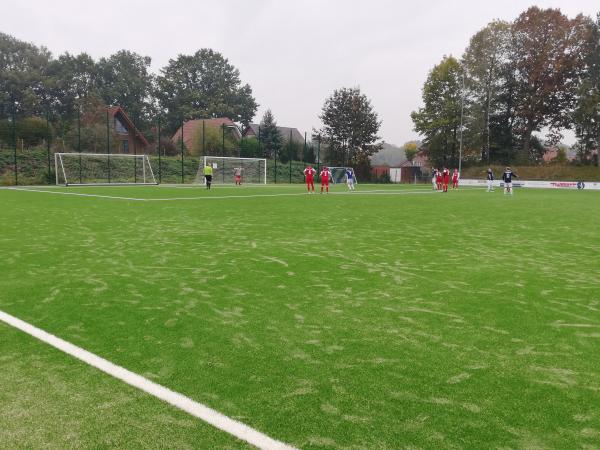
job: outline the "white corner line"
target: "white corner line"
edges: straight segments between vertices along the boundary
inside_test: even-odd
[[[104,372],[109,375],[143,391],[235,437],[261,449],[272,450],[295,450],[293,447],[274,439],[203,404],[197,402],[182,394],[175,392],[96,355],[40,329],[0,310],[0,321],[20,330],[59,350],[80,360]]]

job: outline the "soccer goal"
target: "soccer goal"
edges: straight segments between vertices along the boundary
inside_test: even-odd
[[[65,153],[55,153],[55,163],[56,185],[123,185],[127,184],[152,185],[157,185],[148,156],[143,154],[138,155],[122,154]]]
[[[195,183],[201,184],[205,184],[204,169],[205,165],[211,165],[213,169],[212,184],[234,184],[236,173],[241,173],[241,183],[254,184],[267,184],[267,166],[266,159],[262,158],[243,158],[229,157],[205,156],[200,162],[195,180]]]
[[[332,174],[332,181],[334,184],[341,183],[345,183],[346,181],[346,169],[351,169],[354,174],[354,183],[358,185],[355,172],[353,168],[349,167],[329,167],[329,169]]]

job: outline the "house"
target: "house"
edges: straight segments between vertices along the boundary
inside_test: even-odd
[[[371,175],[375,178],[379,178],[383,176],[385,173],[389,174],[390,168],[389,166],[385,165],[376,165],[371,167]]]
[[[547,148],[543,156],[543,162],[546,164],[554,161],[558,156],[560,148],[556,147]],[[576,159],[577,155],[575,151],[567,148],[565,150],[565,156],[567,161],[572,161]]]
[[[413,166],[422,167],[427,167],[429,163],[428,155],[428,151],[425,149],[420,149],[413,158],[412,163]]]
[[[278,127],[277,128],[281,136],[283,142],[286,143],[289,141],[291,132],[292,142],[304,144],[304,137],[297,128],[285,127]],[[259,137],[259,124],[250,124],[244,131],[244,137]]]
[[[241,139],[242,136],[240,131],[236,124],[230,119],[226,117],[221,118],[199,119],[194,119],[183,122],[183,132],[181,125],[177,130],[172,137],[171,140],[174,144],[178,144],[183,136],[184,144],[188,150],[192,149],[194,144],[194,140],[199,134],[203,127],[223,127],[229,131],[233,137],[237,140]]]
[[[373,178],[381,178],[387,174],[389,177],[389,181],[393,183],[412,183],[421,178],[421,167],[410,164],[403,163],[398,166],[392,167],[385,165],[371,166],[371,174]]]
[[[107,107],[108,114],[111,119],[113,129],[118,141],[118,152],[125,154],[143,154],[148,152],[149,143],[143,134],[137,129],[132,121],[120,106]]]

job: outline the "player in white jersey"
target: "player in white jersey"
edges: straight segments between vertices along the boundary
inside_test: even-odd
[[[351,191],[355,190],[355,176],[354,172],[352,168],[346,168],[345,175],[348,189]]]

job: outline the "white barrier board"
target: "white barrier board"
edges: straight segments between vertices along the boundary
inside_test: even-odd
[[[542,181],[522,180],[516,179],[513,182],[513,187],[523,188],[538,188],[561,189],[571,189],[600,190],[600,182],[574,181]],[[487,187],[487,180],[471,179],[461,179],[459,184],[465,186],[474,186]],[[503,183],[502,180],[494,180],[493,185],[496,187],[503,187]]]

